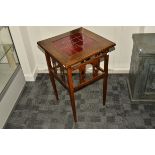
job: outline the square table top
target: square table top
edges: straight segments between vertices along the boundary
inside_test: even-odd
[[[38,45],[48,53],[50,54],[50,56],[57,60],[60,63],[66,67],[66,68],[79,62],[90,57],[91,56],[98,53],[102,51],[103,52],[107,53],[109,49],[115,46],[116,44],[92,32],[86,29],[81,27],[81,28],[76,29],[60,35],[50,38],[37,42]]]

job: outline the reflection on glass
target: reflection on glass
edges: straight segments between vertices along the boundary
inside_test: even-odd
[[[11,77],[15,71],[17,67],[19,64],[19,63],[14,46],[9,30],[9,28],[7,27],[0,27],[0,95],[1,93],[5,87]]]

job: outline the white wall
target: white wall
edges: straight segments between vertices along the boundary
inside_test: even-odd
[[[31,50],[31,46],[30,44],[31,40],[29,40],[28,34],[23,33],[25,31],[21,29],[24,29],[24,27],[10,27],[10,29],[12,36],[13,40],[15,44],[16,49],[19,60],[23,71],[24,75],[26,81],[34,81],[36,76],[35,72],[36,72],[37,65],[35,61],[34,60],[33,51]]]
[[[44,54],[43,53],[38,47],[37,45],[37,41],[51,37],[71,30],[76,28],[78,27],[71,26],[73,27],[67,26],[52,26],[48,27],[44,26],[30,26],[26,27],[14,27],[11,29],[17,29],[20,33],[21,37],[20,37],[23,44],[24,49],[19,47],[17,51],[17,53],[23,53],[23,58],[20,55],[20,59],[24,59],[26,57],[26,61],[28,61],[28,64],[23,64],[23,71],[25,67],[25,65],[28,65],[29,71],[28,70],[24,71],[29,73],[28,74],[24,74],[26,78],[26,80],[31,80],[35,79],[36,72],[47,72],[47,67]],[[116,50],[110,53],[110,57],[109,66],[110,72],[114,72],[119,73],[128,72],[130,66],[130,62],[132,50],[133,43],[132,42],[132,34],[135,33],[140,33],[149,32],[149,33],[155,30],[155,27],[133,26],[134,27],[129,26],[125,27],[121,26],[97,26],[99,27],[93,26],[84,27],[106,38],[111,40],[116,43]],[[19,44],[17,38],[15,43]],[[21,63],[23,63],[23,60],[21,60]],[[29,77],[31,74],[32,78]],[[15,32],[14,35],[16,35]]]

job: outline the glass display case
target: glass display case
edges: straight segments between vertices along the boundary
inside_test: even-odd
[[[10,31],[10,29],[11,29],[11,33],[13,31],[14,33],[13,37],[17,38],[16,37],[16,32],[15,34],[14,29],[4,26],[0,26],[0,128],[4,128],[8,118],[18,99],[25,85],[25,80],[23,72],[21,67],[19,61],[13,41]],[[15,38],[15,45],[18,41],[18,37],[17,40]],[[21,48],[17,48],[18,51],[21,52],[20,49]]]
[[[15,72],[19,65],[19,61],[17,56],[15,47],[10,33],[9,27],[1,26],[0,29],[0,95],[4,90],[9,81]]]
[[[138,34],[133,34],[132,39],[133,37],[133,46],[132,55],[131,59],[129,76],[128,81],[128,86],[131,100],[134,102],[138,102],[140,103],[144,102],[144,101],[148,103],[151,102],[155,102],[155,33],[136,33]]]

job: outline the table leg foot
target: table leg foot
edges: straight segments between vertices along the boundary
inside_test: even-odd
[[[103,83],[103,105],[105,105],[106,101],[107,87],[107,77],[105,77]]]
[[[72,110],[74,119],[74,122],[77,122],[76,107],[75,104],[74,92],[70,92],[70,97]]]

